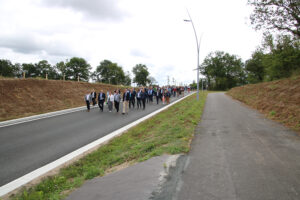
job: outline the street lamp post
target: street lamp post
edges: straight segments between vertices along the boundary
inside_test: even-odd
[[[183,21],[187,22],[191,22],[194,32],[196,41],[197,49],[197,69],[196,67],[197,73],[197,100],[199,100],[199,69],[200,71],[199,64],[199,57],[200,49],[201,37],[199,42],[198,43],[198,39],[196,31],[191,17],[187,9],[187,12],[189,16],[189,20],[184,19],[186,20]]]

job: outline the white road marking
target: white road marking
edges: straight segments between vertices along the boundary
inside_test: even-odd
[[[58,167],[93,148],[110,140],[115,137],[120,135],[129,129],[144,121],[165,110],[171,106],[181,101],[187,97],[194,93],[195,92],[193,92],[172,103],[141,118],[105,136],[76,150],[50,163],[31,172],[0,187],[0,197],[1,197],[28,183],[33,180]],[[24,122],[19,122],[22,123]]]

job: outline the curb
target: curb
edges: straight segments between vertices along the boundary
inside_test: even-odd
[[[21,118],[0,122],[0,128],[10,126],[19,124],[33,121],[42,119],[47,118],[53,117],[66,114],[75,112],[87,109],[86,106],[81,106],[83,107],[79,107],[73,108],[57,111],[47,113]],[[91,106],[91,109],[98,108],[98,106]]]
[[[144,121],[165,110],[175,104],[183,100],[193,94],[195,93],[191,91],[191,93],[167,105],[162,108],[151,113],[115,131],[84,146],[58,159],[23,176],[0,187],[0,197],[1,197],[21,187],[39,177],[64,164],[92,149],[100,145],[109,141],[115,137],[122,135],[124,132],[140,123]],[[30,121],[37,120],[38,119],[34,119]],[[52,116],[56,116],[58,115],[54,115]],[[25,122],[21,122],[19,123],[23,123]]]

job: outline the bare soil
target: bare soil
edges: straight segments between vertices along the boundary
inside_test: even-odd
[[[232,88],[227,94],[240,101],[248,105],[253,108],[258,110],[266,116],[271,119],[279,122],[292,129],[296,131],[300,134],[300,76],[291,78],[257,84],[251,84],[240,87]]]
[[[23,117],[65,109],[77,107],[85,105],[84,95],[91,92],[95,89],[98,94],[101,89],[105,92],[109,90],[112,91],[119,88],[123,88],[120,86],[104,84],[57,80],[22,79],[6,79],[2,78],[0,81],[0,121],[1,121]]]

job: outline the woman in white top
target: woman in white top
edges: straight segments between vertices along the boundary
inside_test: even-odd
[[[112,92],[109,92],[108,100],[108,104],[109,112],[112,112],[114,99],[114,94],[113,96]]]

